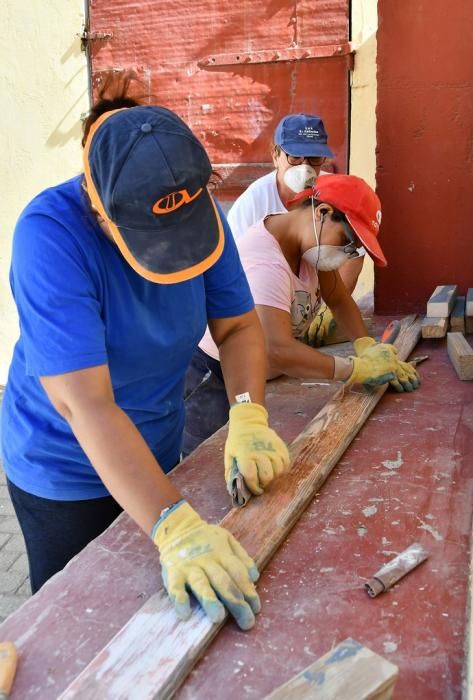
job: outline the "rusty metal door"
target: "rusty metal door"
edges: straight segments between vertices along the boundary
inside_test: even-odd
[[[349,39],[349,0],[279,0],[224,2],[205,0],[165,2],[161,0],[90,0],[88,25],[85,36],[91,63],[92,84],[95,90],[104,71],[134,68],[153,100],[176,111],[202,140],[215,167],[224,177],[222,196],[232,197],[271,168],[269,147],[275,126],[285,113],[303,111],[322,115],[329,134],[329,142],[335,154],[335,171],[345,172],[347,167],[349,128],[349,73],[351,57]]]

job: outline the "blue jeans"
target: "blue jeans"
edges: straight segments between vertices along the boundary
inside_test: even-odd
[[[111,496],[96,499],[73,501],[60,501],[41,498],[28,493],[19,488],[7,479],[7,484],[12,502],[25,540],[30,572],[31,589],[34,594],[51,577],[60,570],[90,542],[104,531],[117,517],[123,510]]]
[[[208,355],[198,348],[193,357],[186,375],[185,390],[185,423],[182,447],[182,453],[184,457],[190,454],[194,449],[228,421],[230,407],[219,362]]]

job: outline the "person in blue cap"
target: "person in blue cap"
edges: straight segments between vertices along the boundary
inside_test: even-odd
[[[229,432],[225,450],[225,466],[236,463],[244,479],[257,481],[261,491],[290,465],[286,444],[270,429],[264,403],[266,360],[264,338],[229,227],[209,190],[212,168],[203,146],[179,116],[160,106],[141,106],[122,94],[113,99],[100,99],[86,122],[84,141],[84,174],[42,192],[29,203],[19,218],[14,234],[10,281],[20,320],[20,336],[14,350],[2,409],[2,454],[11,498],[25,538],[33,593],[125,510],[150,535],[159,549],[164,584],[180,618],[191,615],[189,592],[193,592],[212,622],[223,620],[226,607],[243,630],[251,627],[261,606],[254,584],[259,576],[254,562],[228,531],[204,521],[165,475],[179,462],[184,421],[184,376],[207,322],[220,351],[230,395]]]
[[[268,215],[283,213],[287,213],[286,201],[313,184],[317,176],[327,174],[321,169],[328,158],[333,158],[333,153],[328,145],[328,137],[322,118],[316,115],[299,113],[284,116],[277,125],[271,147],[271,155],[275,169],[251,184],[235,201],[228,213],[228,221],[235,239],[239,239],[249,228]],[[324,304],[308,331],[308,342],[312,345],[321,345],[333,325],[333,317],[329,308]],[[363,266],[365,252],[364,248],[360,248],[358,258],[348,261],[340,268],[339,273],[349,293],[352,294]]]

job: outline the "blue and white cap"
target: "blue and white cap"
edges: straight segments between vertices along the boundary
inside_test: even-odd
[[[327,134],[322,120],[319,116],[300,113],[287,115],[281,120],[276,128],[274,136],[274,143],[279,146],[289,155],[300,157],[333,157],[333,153],[327,145]]]

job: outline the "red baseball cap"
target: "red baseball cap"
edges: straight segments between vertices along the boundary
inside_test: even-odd
[[[323,175],[318,177],[313,187],[303,190],[286,203],[287,208],[289,209],[311,197],[331,205],[338,210],[342,212],[360,240],[373,259],[376,265],[383,267],[388,264],[378,241],[378,236],[381,219],[381,203],[373,189],[361,178],[351,175]]]

